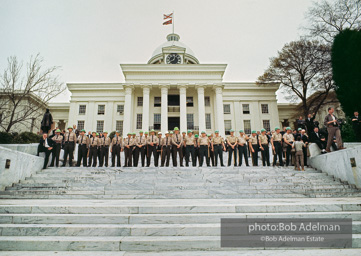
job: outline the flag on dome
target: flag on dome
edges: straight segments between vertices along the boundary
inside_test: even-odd
[[[173,13],[172,13],[168,15],[164,14],[164,20],[167,19],[172,19]]]

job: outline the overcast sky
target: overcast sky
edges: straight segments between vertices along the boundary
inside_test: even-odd
[[[60,78],[64,83],[75,82],[124,82],[119,63],[147,63],[154,49],[167,40],[165,38],[172,30],[172,26],[162,26],[163,15],[175,11],[175,32],[180,35],[181,41],[189,46],[194,52],[200,63],[224,63],[228,65],[223,81],[255,81],[268,66],[270,57],[275,56],[285,43],[298,39],[304,32],[300,28],[305,22],[304,13],[312,4],[312,0],[151,0],[7,0],[0,0],[0,73],[6,67],[7,57],[14,55],[26,62],[31,55],[41,54],[47,66],[61,66],[59,73]],[[70,92],[58,97],[56,101],[69,101]]]

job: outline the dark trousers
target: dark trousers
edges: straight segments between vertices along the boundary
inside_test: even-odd
[[[273,153],[274,153],[273,166],[275,166],[277,161],[277,157],[279,158],[280,166],[283,166],[283,158],[281,142],[275,141],[274,144],[275,149]]]
[[[157,146],[157,157],[158,161],[157,159],[158,163],[161,162],[162,154],[162,150],[161,146]]]
[[[180,166],[183,166],[182,159],[183,156],[182,151],[182,147],[179,147],[179,148],[175,145],[173,146],[172,147],[172,154],[173,166],[176,167],[177,165],[177,153],[178,151],[180,162]]]
[[[142,146],[142,147],[137,150],[139,150],[138,153],[138,155],[140,151],[141,163],[142,167],[146,166],[145,165],[146,148],[146,146]]]
[[[80,166],[81,164],[82,159],[83,161],[83,166],[87,167],[87,155],[88,151],[87,146],[86,144],[79,144],[78,147],[78,153],[77,166]]]
[[[108,167],[109,151],[109,146],[102,146],[101,149],[100,165],[102,167],[104,164],[107,168]]]
[[[129,148],[125,147],[124,148],[125,160],[124,167],[132,167],[132,147]]]
[[[73,157],[74,145],[75,147],[74,142],[70,142],[66,143],[65,141],[64,148],[64,157],[63,166],[65,166],[67,161],[68,155],[69,157],[69,166],[72,166]]]
[[[151,159],[152,154],[153,154],[154,162],[154,164],[157,168],[158,164],[157,150],[157,146],[155,144],[154,146],[148,145],[147,160],[148,158],[147,163],[147,167],[151,166],[150,165]]]
[[[98,147],[97,152],[97,154],[99,166],[102,166],[102,162],[101,157],[102,151],[101,147],[102,146]]]
[[[161,166],[163,167],[165,163],[168,168],[170,160],[171,146],[163,146],[162,152],[161,155]]]
[[[132,162],[133,166],[137,166],[135,164],[137,159],[138,161],[139,159],[140,158],[136,156],[136,149],[137,147],[135,146],[133,146],[131,147],[132,151]],[[139,157],[139,152],[138,155]]]
[[[291,154],[292,146],[291,146],[287,144],[286,153],[286,166],[290,165],[289,164]]]
[[[267,144],[262,144],[263,150],[261,150],[262,154],[262,160],[263,166],[266,166],[266,162],[268,167],[269,165],[270,167],[270,160],[269,149],[269,145]]]
[[[115,167],[115,160],[117,157],[117,167],[121,167],[120,155],[120,151],[121,151],[120,145],[114,145],[112,148],[112,167]]]
[[[214,165],[215,167],[215,156],[214,151],[211,150],[211,147],[209,147],[209,155],[210,161],[213,167]]]
[[[233,150],[231,146],[229,146],[228,149],[229,154],[228,155],[228,166],[231,166],[232,162],[232,155],[234,155],[234,166],[237,166],[237,146],[233,147],[235,148]]]
[[[223,161],[223,152],[222,145],[215,145],[213,146],[214,148],[215,162],[215,166],[217,166],[218,162],[218,158],[219,156],[221,166],[224,166]]]
[[[40,152],[44,152],[45,153],[45,157],[44,162],[43,169],[46,169],[47,165],[48,165],[49,157],[53,150],[50,150],[44,146],[39,144],[38,149],[38,156]]]
[[[136,167],[138,166],[139,159],[140,149],[138,146],[135,146],[133,152],[134,157],[133,160],[133,166]]]
[[[259,145],[257,144],[252,144],[252,145],[254,152],[252,152],[252,160],[253,166],[258,166],[258,157]]]
[[[92,167],[96,167],[97,163],[97,158],[98,150],[97,146],[90,146],[89,151],[89,156],[88,167],[92,166]],[[92,164],[93,161],[93,165]]]
[[[303,154],[304,164],[306,167],[307,165],[307,147],[302,147]]]
[[[205,157],[207,166],[211,166],[210,165],[208,154],[208,146],[206,145],[200,145],[199,154],[200,152],[200,160],[199,165],[200,167],[203,166],[204,157]]]
[[[194,153],[194,157],[195,161],[191,164],[194,166],[197,166],[197,161],[200,162],[200,155],[199,151],[200,151],[199,147],[195,147]]]
[[[189,166],[189,158],[191,155],[192,165],[195,166],[195,150],[194,145],[186,145],[185,150],[186,150],[186,154],[185,158],[186,166]]]
[[[54,162],[56,159],[56,165],[58,168],[59,164],[59,159],[61,147],[61,143],[56,143],[53,148],[52,153],[52,157],[51,166],[54,166]]]
[[[244,157],[246,165],[247,166],[249,166],[248,159],[247,145],[245,143],[243,146],[239,145],[238,147],[239,161],[239,166],[243,165],[242,164],[242,158]]]

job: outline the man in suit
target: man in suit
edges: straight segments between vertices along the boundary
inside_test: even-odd
[[[341,134],[339,124],[337,120],[337,117],[333,114],[334,112],[334,108],[330,107],[328,109],[329,114],[327,115],[326,116],[324,120],[324,124],[327,128],[328,133],[328,137],[326,149],[327,152],[331,152],[330,149],[333,140],[334,135],[336,137],[337,145],[338,149],[344,149],[342,142]]]
[[[310,140],[312,143],[316,143],[320,149],[322,154],[327,153],[326,150],[327,142],[325,140],[323,141],[320,139],[325,136],[324,135],[320,133],[318,127],[314,127],[314,131],[310,134]]]
[[[361,140],[361,117],[359,115],[358,111],[356,111],[355,110],[354,115],[351,120],[352,120],[352,123],[354,131],[356,138],[356,139],[359,143]]]
[[[46,169],[49,159],[50,154],[51,154],[53,149],[54,141],[48,138],[47,137],[47,132],[46,134],[45,132],[39,142],[37,155],[38,157],[40,152],[44,152],[45,153],[45,157],[44,162],[43,169]]]
[[[308,116],[306,120],[305,120],[307,131],[308,134],[310,135],[313,131],[313,129],[315,125],[314,126],[314,121],[316,116],[314,112],[311,116],[311,114],[308,114]]]

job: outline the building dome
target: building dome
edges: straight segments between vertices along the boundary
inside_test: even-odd
[[[163,62],[163,48],[167,47],[171,47],[173,46],[186,49],[185,50],[185,63],[190,64],[199,64],[199,63],[198,59],[194,56],[194,52],[185,44],[180,41],[179,42],[180,36],[177,34],[170,34],[166,36],[167,40],[167,41],[162,44],[155,49],[152,55],[152,56],[148,62],[148,64],[158,64]]]

